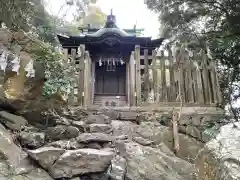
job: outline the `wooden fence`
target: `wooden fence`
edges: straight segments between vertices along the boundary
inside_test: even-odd
[[[136,94],[137,99],[141,99],[142,102],[155,103],[159,103],[182,102],[186,104],[216,104],[221,103],[222,99],[217,75],[214,62],[209,60],[206,54],[202,51],[199,53],[192,52],[192,56],[188,51],[184,49],[180,49],[173,55],[172,51],[169,47],[166,51],[168,55],[164,57],[164,50],[159,54],[155,51],[152,52],[152,57],[148,58],[147,50],[144,54],[143,65],[136,63],[136,69],[141,69],[143,72],[141,76],[142,81],[136,81],[136,87],[140,87],[141,93]],[[149,66],[149,59],[153,60]]]

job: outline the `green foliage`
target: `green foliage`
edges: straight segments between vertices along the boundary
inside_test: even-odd
[[[63,64],[63,58],[61,53],[57,52],[57,51],[52,45],[44,43],[41,43],[43,44],[39,47],[33,50],[34,58],[36,61],[42,63],[45,69],[45,76],[47,79],[44,89],[44,95],[46,96],[50,96],[55,93],[59,90],[66,92],[72,80],[73,79],[69,78],[71,76],[66,76],[66,72],[69,70],[65,70]]]
[[[177,39],[181,42],[186,43],[191,47],[196,47],[199,49],[210,50],[213,61],[214,59],[218,65],[218,69],[220,76],[220,83],[224,97],[223,107],[230,103],[231,107],[230,109],[235,119],[239,119],[239,107],[234,107],[232,104],[236,103],[240,96],[240,87],[239,83],[240,77],[240,70],[239,68],[240,60],[239,56],[240,52],[240,5],[239,0],[164,0],[144,0],[150,9],[158,13],[160,21],[163,26],[160,33],[162,37],[169,38],[170,43]]]
[[[212,139],[216,137],[219,133],[220,132],[219,127],[215,126],[212,127],[207,129],[202,133],[206,136],[210,138],[208,139]]]
[[[82,25],[84,26],[88,26],[86,25],[90,24],[90,26],[96,28],[100,28],[105,24],[107,16],[106,14],[102,12],[101,8],[95,5],[90,5],[88,9],[88,14],[83,18],[83,22]]]
[[[8,1],[1,2],[0,5],[0,22],[6,24],[6,26],[12,29],[20,28],[26,31],[29,30],[30,26],[30,22],[28,21],[31,21],[35,14],[35,6],[36,2],[39,2],[36,0],[6,0]]]

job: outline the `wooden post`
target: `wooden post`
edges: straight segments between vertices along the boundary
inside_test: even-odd
[[[71,64],[73,66],[75,66],[76,62],[75,63],[76,59],[76,50],[77,49],[73,48],[71,50],[71,61],[72,59]]]
[[[215,103],[219,102],[217,100],[217,89],[216,91],[217,86],[216,79],[216,75],[214,67],[214,65],[211,61],[209,64],[210,71],[211,81],[211,86],[210,84],[212,94],[213,96],[213,102]]]
[[[135,72],[136,80],[136,104],[138,107],[141,103],[141,76],[140,61],[140,47],[141,46],[137,45],[135,47],[135,54],[136,70],[136,74]]]
[[[174,72],[173,61],[173,57],[172,52],[169,46],[168,48],[168,52],[169,68],[170,84],[170,92],[169,97],[170,101],[175,101],[176,99],[176,92],[175,81]]]
[[[181,95],[182,102],[186,102],[186,98],[185,94],[186,92],[185,93],[184,83],[185,85],[184,81],[185,77],[184,79],[184,73],[183,62],[180,62],[179,67],[179,77],[180,75],[179,80],[178,86],[179,84],[179,91],[180,89],[179,94],[179,98]]]
[[[135,86],[135,65],[134,52],[132,52],[131,55],[129,64],[130,66],[130,106],[136,106],[136,95],[135,97],[136,92],[135,89],[136,91]]]
[[[88,101],[87,106],[90,107],[88,106],[92,105],[92,99],[93,101],[92,96],[92,89],[93,91],[92,86],[93,83],[92,78],[92,60],[88,51],[88,62],[89,60],[88,67],[88,76],[87,78],[89,83],[88,84],[88,95],[87,93],[88,97]]]
[[[92,66],[91,64],[92,73],[91,71],[92,75],[91,77],[92,79],[92,92],[91,90],[92,95],[92,99],[91,103],[94,104],[94,100],[95,96],[94,97],[95,93],[95,77],[96,79],[95,75],[96,77],[95,72],[95,70],[96,66],[95,68],[96,65],[94,61],[92,59]]]
[[[166,102],[167,96],[166,98],[167,94],[166,81],[166,71],[165,62],[164,51],[161,51],[160,65],[161,71],[161,82],[160,101],[162,102]]]
[[[156,65],[156,54],[157,54],[156,50],[153,50],[152,53],[152,65],[153,81],[153,85],[154,97],[154,101],[155,103],[157,99],[157,95],[158,91],[157,93],[158,86],[157,81],[158,83],[158,75]]]
[[[209,80],[209,75],[207,65],[208,67],[207,62],[207,57],[203,49],[201,52],[201,57],[203,65],[202,68],[203,66],[202,73],[203,77],[204,93],[205,103],[210,103],[212,98],[210,91]]]
[[[180,116],[181,115],[176,112],[173,112],[172,122],[173,132],[173,145],[174,153],[177,155],[179,151],[179,140],[178,125]]]
[[[79,65],[79,69],[78,84],[78,101],[79,105],[83,105],[83,101],[84,85],[84,68],[85,52],[85,45],[80,45],[81,57],[80,55]]]
[[[188,100],[190,103],[194,103],[194,95],[193,86],[194,82],[193,84],[194,81],[192,75],[192,73],[193,65],[191,60],[189,60],[188,63],[188,84],[189,82],[188,89]]]
[[[84,99],[83,106],[87,107],[88,106],[89,106],[90,99],[89,101],[90,95],[90,80],[89,76],[90,78],[89,74],[90,68],[89,63],[90,65],[90,59],[89,52],[87,51],[85,52],[84,67],[84,92],[83,90]]]
[[[148,101],[149,89],[149,71],[148,56],[148,49],[144,49],[144,101],[146,102]]]
[[[69,63],[68,62],[69,58],[68,49],[66,48],[63,49],[64,57],[63,56],[64,62],[63,61],[64,66],[64,70],[68,69],[69,67]],[[67,102],[68,100],[69,104],[72,104],[73,101],[72,98],[73,100],[72,95],[72,90],[70,86],[70,93],[69,91]]]
[[[220,89],[219,78],[218,80],[218,75],[217,72],[215,78],[216,76],[217,93],[218,101],[218,103],[220,103],[221,104],[223,100],[222,98],[222,94]],[[216,73],[216,70],[215,71]]]
[[[201,74],[201,68],[199,64],[197,64],[196,71],[197,83],[198,95],[197,93],[198,97],[198,103],[203,104],[204,102],[203,87],[202,82],[203,84]]]
[[[127,98],[128,106],[130,106],[131,96],[131,94],[130,85],[131,87],[130,82],[130,63],[128,62],[126,62],[126,77],[127,91]]]
[[[212,90],[214,99],[214,103],[221,103],[222,101],[222,97],[220,89],[220,87],[218,79],[218,75],[216,71],[215,63],[214,63],[211,61],[209,65],[210,67],[212,87]]]
[[[64,69],[67,69],[68,67],[68,49],[64,48],[63,53],[64,51],[64,64],[63,62],[64,66]]]
[[[74,80],[76,78],[75,75],[74,67],[75,67],[76,54],[76,50],[77,49],[73,48],[71,50],[71,63],[70,61],[72,68],[71,66],[71,70],[74,71],[70,73],[73,73],[70,75],[74,76]],[[75,90],[75,82],[71,83],[71,88],[70,93],[68,99],[70,104],[73,105],[75,100],[75,92],[74,94]]]

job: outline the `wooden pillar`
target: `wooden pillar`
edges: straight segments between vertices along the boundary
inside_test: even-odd
[[[178,82],[179,88],[179,96],[182,96],[180,97],[179,97],[181,102],[184,103],[186,102],[186,97],[185,95],[186,91],[185,93],[184,83],[185,85],[184,80],[185,80],[184,75],[184,68],[183,63],[185,62],[180,62],[179,65],[179,77],[180,75],[179,80],[179,84]]]
[[[176,93],[175,80],[174,73],[173,60],[172,49],[171,51],[170,47],[168,47],[168,54],[169,66],[170,86],[169,96],[169,100],[173,102],[176,100]]]
[[[203,77],[204,93],[205,103],[210,103],[212,98],[210,91],[209,81],[209,77],[207,61],[207,57],[204,51],[202,49],[201,56],[201,57],[203,65],[202,68],[203,66],[202,73]]]
[[[223,101],[223,99],[220,87],[218,76],[216,69],[215,70],[216,74],[215,78],[216,76],[216,80],[217,90],[216,88],[217,92],[217,98],[218,96],[217,100],[218,98],[218,102],[220,105]]]
[[[148,61],[149,63],[148,58],[148,49],[144,49],[144,101],[146,102],[148,101],[149,89],[149,66]]]
[[[129,107],[130,105],[130,100],[131,102],[130,97],[130,92],[131,94],[130,89],[130,66],[128,60],[126,63],[126,85],[127,99],[127,103]]]
[[[70,61],[72,68],[71,68],[72,70],[71,75],[75,78],[73,79],[77,78],[75,76],[75,72],[73,67],[75,67],[76,54],[76,50],[75,48],[71,48],[71,63]],[[70,93],[68,99],[70,104],[73,105],[75,102],[75,81],[71,83],[70,86],[71,86]]]
[[[92,96],[92,89],[93,91],[92,86],[93,82],[92,77],[92,60],[88,51],[88,62],[89,60],[88,67],[88,78],[86,78],[90,81],[88,81],[89,85],[88,90],[88,102],[87,106],[90,107],[88,106],[92,105],[92,99],[93,101]]]
[[[64,70],[68,69],[69,67],[69,62],[68,64],[69,57],[68,50],[69,49],[65,48],[63,50],[63,55],[64,63],[63,61]],[[67,100],[70,105],[72,103],[72,99],[71,94],[72,94],[71,87],[71,83],[70,86],[70,92],[69,92]]]
[[[201,68],[199,64],[198,65],[196,68],[197,85],[198,91],[198,95],[197,93],[198,97],[198,102],[199,104],[203,104],[204,102],[203,87],[202,82],[203,84],[201,74]]]
[[[135,65],[134,52],[132,52],[131,55],[129,63],[130,67],[130,76],[129,74],[130,78],[130,106],[136,106],[136,100],[135,93],[136,95],[135,82]]]
[[[64,54],[64,58],[63,56],[64,60],[64,64],[63,62],[64,66],[64,69],[67,69],[68,67],[68,49],[64,48],[63,52]]]
[[[191,60],[188,60],[188,81],[189,85],[187,86],[188,90],[187,92],[188,98],[189,103],[194,103],[194,96],[193,85],[193,83],[194,85],[193,80],[194,82],[192,74],[193,65]]]
[[[84,97],[83,106],[87,107],[90,105],[91,97],[90,99],[91,95],[90,90],[91,85],[90,70],[91,68],[90,67],[91,61],[90,56],[88,51],[85,52],[84,67],[84,88],[83,95]]]
[[[79,46],[81,55],[80,57],[78,69],[79,69],[78,82],[78,103],[79,105],[83,105],[83,101],[84,89],[84,68],[85,52],[85,45],[80,45],[80,48]]]
[[[92,79],[92,92],[91,90],[92,95],[92,99],[91,103],[94,104],[94,100],[95,96],[94,98],[95,92],[95,77],[96,79],[95,75],[96,77],[95,70],[96,66],[95,68],[96,64],[95,63],[92,59],[91,71],[92,77],[91,75]]]
[[[135,47],[135,56],[136,68],[136,72],[135,74],[136,78],[135,77],[136,81],[135,79],[136,83],[136,104],[138,107],[141,103],[141,74],[140,59],[140,47],[141,46],[137,45]]]
[[[221,91],[220,93],[220,88],[218,80],[218,76],[215,68],[215,64],[211,61],[209,64],[211,76],[211,80],[212,86],[211,84],[213,96],[213,101],[215,104],[220,103],[222,102]]]
[[[156,50],[153,50],[152,53],[152,66],[153,80],[153,84],[154,98],[154,102],[157,102],[158,90],[158,75],[156,65],[156,54],[157,54]]]
[[[165,62],[164,51],[161,51],[160,64],[161,75],[161,79],[160,83],[161,85],[160,90],[161,88],[160,95],[160,100],[161,102],[165,102],[167,98],[167,94],[166,81],[166,71]]]

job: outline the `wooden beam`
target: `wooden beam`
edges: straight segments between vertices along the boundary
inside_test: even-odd
[[[145,65],[144,72],[144,101],[146,102],[148,101],[149,89],[149,72],[148,65],[149,67],[148,62],[149,64],[148,57],[148,49],[144,49],[144,67]]]
[[[141,71],[140,67],[141,69],[140,62],[140,46],[138,45],[136,46],[135,47],[135,54],[136,70],[136,74],[135,72],[136,80],[136,104],[137,106],[141,104]]]

